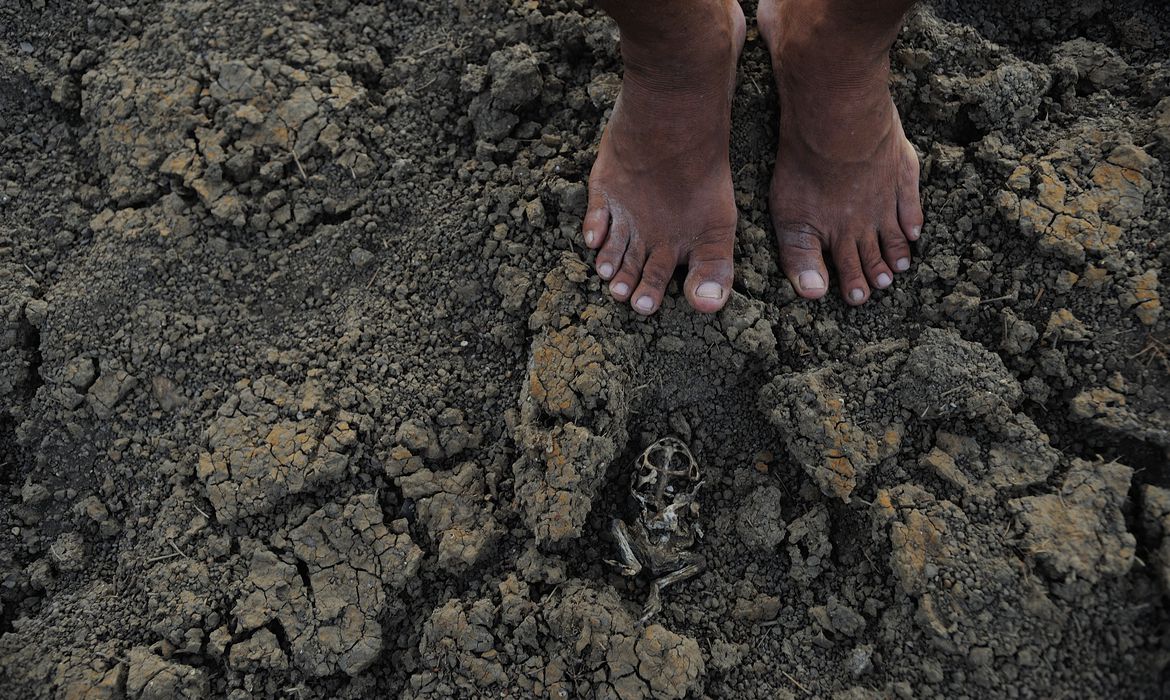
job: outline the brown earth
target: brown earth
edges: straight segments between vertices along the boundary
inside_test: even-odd
[[[1170,14],[1158,0],[963,3],[941,0],[912,14],[893,53],[895,98],[922,159],[927,222],[912,270],[862,308],[799,300],[778,271],[766,201],[777,115],[766,49],[750,28],[735,97],[732,157],[740,212],[734,299],[712,318],[690,312],[675,283],[660,313],[646,321],[605,296],[578,237],[593,147],[621,82],[613,25],[596,10],[577,2],[31,0],[0,5],[0,698],[715,697],[1166,697],[1170,692],[1170,326],[1160,296],[1170,271]],[[702,466],[703,575],[666,590],[664,611],[648,624],[637,623],[650,581],[623,578],[611,568],[610,518],[625,515],[629,465],[645,445],[669,433],[687,441]]]

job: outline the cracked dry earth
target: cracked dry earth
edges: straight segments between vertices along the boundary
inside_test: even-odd
[[[1170,692],[1170,322],[1160,297],[1170,276],[1170,15],[1158,0],[1078,0],[977,3],[937,0],[912,14],[893,52],[893,92],[922,161],[927,222],[912,270],[862,308],[799,300],[778,271],[766,202],[777,111],[767,52],[752,27],[740,68],[732,140],[739,212],[735,293],[725,311],[707,318],[690,312],[675,283],[661,311],[647,321],[606,297],[578,240],[593,149],[621,82],[613,24],[581,1],[30,0],[0,4],[0,698],[730,697],[803,698],[1166,697]],[[661,615],[638,624],[650,581],[613,571],[609,520],[627,515],[629,466],[646,445],[667,434],[684,439],[702,465],[703,574],[667,590]]]

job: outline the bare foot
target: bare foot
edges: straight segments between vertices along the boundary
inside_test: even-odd
[[[683,289],[692,306],[703,313],[720,310],[729,298],[733,273],[733,248],[737,217],[729,161],[730,112],[736,62],[744,41],[745,19],[737,1],[712,0],[692,3],[679,37],[666,30],[648,36],[622,32],[622,51],[625,68],[622,89],[605,132],[589,180],[589,208],[582,226],[586,246],[598,250],[595,266],[617,300],[630,302],[635,311],[648,316],[660,307],[666,287],[677,265],[684,262],[690,267]]]
[[[888,87],[889,52],[909,3],[872,2],[869,7],[895,5],[895,10],[874,18],[865,11],[847,12],[849,3],[830,0],[761,0],[758,12],[760,31],[770,49],[780,100],[779,147],[770,195],[771,212],[778,238],[782,268],[799,295],[816,299],[826,293],[828,276],[822,252],[828,249],[836,269],[840,290],[847,303],[858,306],[870,297],[871,289],[891,286],[895,273],[910,269],[910,241],[918,240],[924,220],[919,195],[919,164],[916,152],[906,138]]]

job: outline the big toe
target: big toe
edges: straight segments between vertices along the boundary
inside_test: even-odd
[[[919,239],[924,221],[924,214],[921,203],[920,194],[920,168],[918,156],[912,145],[907,140],[904,145],[905,153],[902,162],[902,171],[899,175],[897,199],[897,211],[898,221],[905,237],[911,241],[915,241]]]
[[[734,237],[733,232],[729,231],[711,241],[700,244],[691,251],[688,260],[688,274],[684,285],[685,293],[691,306],[701,313],[711,313],[720,310],[726,303],[730,295],[733,278],[733,253]]]
[[[806,224],[786,224],[778,227],[777,233],[781,266],[785,274],[798,294],[803,297],[813,299],[820,298],[826,293],[828,276],[822,253],[821,239],[814,228]]]

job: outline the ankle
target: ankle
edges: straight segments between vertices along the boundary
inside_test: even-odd
[[[626,75],[650,87],[676,88],[709,83],[715,75],[722,81],[727,68],[737,56],[734,0],[701,0],[693,3],[678,3],[691,6],[686,11],[671,15],[674,21],[660,21],[652,28],[647,28],[636,22],[618,22],[621,33],[621,51]]]
[[[784,73],[796,74],[791,77],[821,83],[827,89],[849,88],[853,85],[866,85],[878,81],[884,82],[889,75],[889,49],[892,44],[880,41],[857,41],[839,31],[831,21],[815,22],[784,32],[779,44],[779,52],[782,59],[781,67],[792,68]],[[834,80],[828,85],[820,82],[826,76],[833,76]],[[805,74],[806,68],[815,67],[812,75]]]
[[[780,137],[789,151],[804,154],[803,161],[842,164],[870,159],[888,142],[897,122],[895,109],[889,91],[889,50],[897,31],[887,33],[889,38],[870,28],[859,28],[855,18],[841,21],[830,8],[833,2],[805,0],[784,0],[769,8],[765,31],[772,54],[781,108]],[[853,35],[863,30],[868,38],[861,40]]]
[[[885,86],[889,73],[889,52],[900,28],[903,15],[902,11],[891,11],[890,6],[907,7],[909,3],[878,0],[784,0],[779,3],[783,9],[767,19],[776,25],[772,28],[774,58],[787,77],[798,82],[815,83],[821,90],[853,92],[879,83]]]

